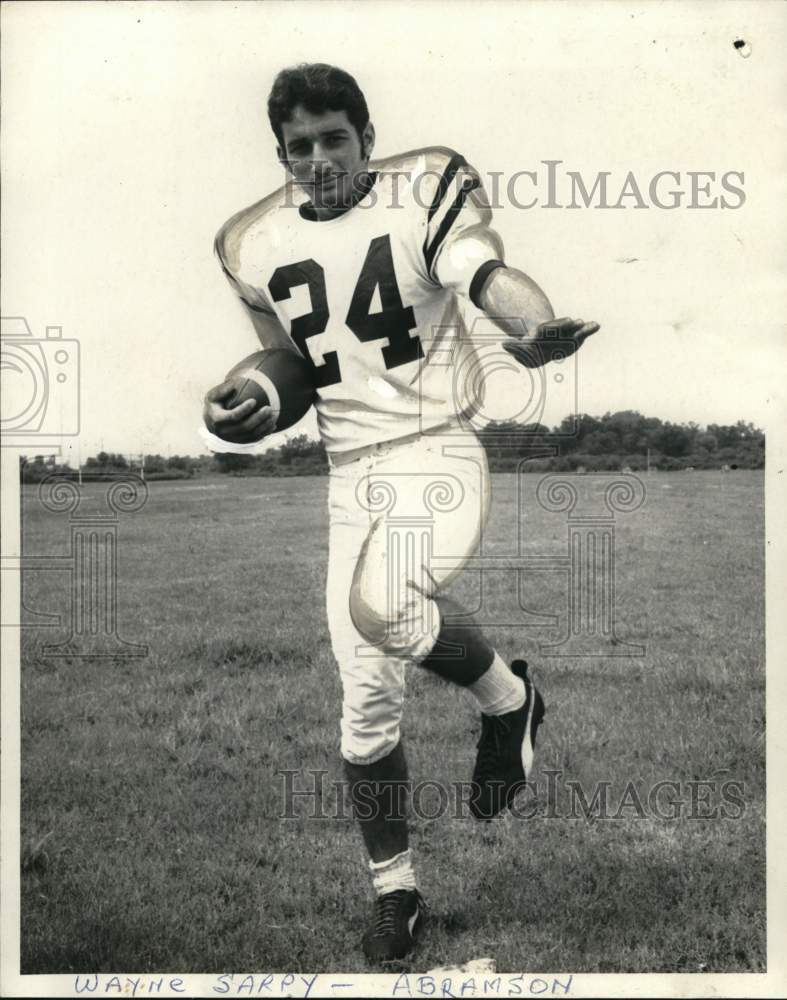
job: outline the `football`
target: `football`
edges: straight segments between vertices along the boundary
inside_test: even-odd
[[[255,352],[234,366],[227,374],[226,379],[240,376],[243,380],[226,404],[230,408],[251,398],[258,402],[258,407],[270,405],[276,417],[276,431],[285,430],[299,421],[308,411],[316,398],[316,385],[313,368],[301,355],[285,348],[275,348]]]

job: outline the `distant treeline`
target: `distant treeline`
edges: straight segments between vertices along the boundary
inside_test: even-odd
[[[560,425],[551,429],[543,425],[491,424],[480,433],[492,471],[516,471],[524,460],[531,471],[642,471],[648,468],[668,471],[684,469],[753,469],[765,467],[765,434],[749,422],[739,421],[733,425],[678,424],[643,416],[635,411],[623,411],[596,417],[584,414],[565,418]],[[111,478],[123,472],[143,470],[146,479],[184,479],[216,472],[238,475],[268,476],[321,475],[329,471],[324,445],[301,434],[260,455],[217,454],[197,457],[148,455],[130,462],[128,456],[102,452],[86,461],[82,473],[92,479]],[[68,465],[58,465],[40,456],[22,462],[22,481],[37,482],[52,472],[77,475]]]
[[[479,435],[486,447],[492,471],[513,471],[524,458],[530,458],[527,468],[533,471],[567,471],[581,469],[589,471],[641,471],[647,468],[669,471],[684,469],[763,468],[765,461],[765,435],[751,423],[740,421],[733,425],[708,424],[705,428],[693,422],[687,424],[667,422],[632,411],[622,411],[595,417],[585,414],[567,417],[553,430],[538,424],[526,426],[490,426]]]
[[[82,467],[82,475],[92,480],[112,479],[125,472],[132,472],[137,475],[144,473],[145,479],[188,479],[203,471],[215,471],[213,456],[198,457],[149,455],[130,457],[126,454],[102,452],[96,456],[88,458]],[[52,459],[39,455],[32,459],[22,459],[21,476],[23,482],[39,482],[46,476],[56,472],[60,475],[76,478],[79,473],[68,464],[59,464]]]

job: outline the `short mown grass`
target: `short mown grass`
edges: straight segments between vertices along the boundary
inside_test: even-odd
[[[327,547],[326,478],[223,479],[187,484],[154,483],[145,509],[120,519],[118,625],[124,640],[148,644],[147,658],[104,660],[46,657],[43,646],[61,633],[29,628],[22,638],[22,972],[29,973],[108,971],[365,970],[359,946],[372,898],[359,837],[349,818],[310,818],[306,799],[284,820],[284,769],[301,788],[310,769],[326,771],[324,814],[336,797],[329,784],[342,778],[337,746],[341,689],[329,644],[323,603]],[[761,971],[765,969],[763,489],[762,473],[707,473],[644,476],[648,499],[641,511],[616,517],[618,637],[645,646],[645,656],[547,657],[538,645],[558,638],[562,627],[533,624],[537,616],[566,613],[565,581],[559,572],[538,573],[523,583],[524,617],[512,572],[485,573],[482,606],[488,633],[504,656],[526,655],[548,702],[534,793],[516,816],[485,825],[439,812],[439,793],[425,789],[411,839],[432,920],[411,966],[421,970],[490,955],[500,969],[548,972]],[[467,694],[412,669],[403,725],[413,781],[435,780],[450,790],[471,772],[479,719]],[[485,552],[516,554],[517,488],[527,491],[525,541],[529,554],[565,552],[566,515],[546,513],[533,500],[537,476],[498,475]],[[29,487],[24,496],[24,541],[28,554],[63,554],[67,549],[68,517],[45,512]],[[68,612],[67,575],[35,571],[25,581],[25,602],[32,610]],[[588,796],[608,782],[607,818],[570,809],[571,781]],[[469,606],[479,605],[479,575],[467,574],[452,589]],[[577,478],[587,510],[598,504],[603,476]],[[647,800],[657,782],[670,782],[656,808]]]

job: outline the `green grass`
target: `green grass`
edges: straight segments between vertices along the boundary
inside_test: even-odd
[[[281,769],[324,768],[338,781],[339,682],[329,645],[324,611],[327,479],[217,479],[200,484],[153,483],[147,507],[120,522],[118,616],[122,638],[149,644],[148,658],[102,661],[44,657],[41,650],[54,634],[30,629],[23,636],[22,707],[22,969],[23,973],[104,971],[365,970],[359,947],[372,898],[359,838],[351,820],[282,819]],[[468,819],[415,819],[411,840],[432,919],[412,966],[420,970],[491,955],[500,969],[550,972],[761,971],[765,969],[763,486],[762,473],[652,475],[644,508],[617,520],[619,638],[647,646],[642,658],[546,658],[537,649],[560,631],[547,626],[510,627],[521,616],[512,574],[487,573],[484,605],[491,637],[505,658],[523,654],[531,661],[549,708],[540,743],[534,816],[479,825]],[[470,697],[412,669],[403,723],[412,777],[449,782],[469,778],[479,725]],[[645,796],[659,780],[680,781],[684,811],[674,820],[623,808],[618,819],[587,820],[549,811],[545,771],[591,788],[608,780],[613,814],[628,781]],[[713,778],[743,783],[745,808],[738,819],[691,818],[689,782]],[[34,488],[25,488],[24,531],[27,554],[65,554],[69,521],[41,509]],[[498,475],[485,551],[504,556],[516,547],[516,476]],[[565,552],[566,516],[542,511],[533,499],[537,476],[527,476],[526,550],[530,554]],[[32,572],[25,581],[25,604],[34,610],[67,612],[68,583],[63,573]],[[565,587],[560,574],[548,571],[525,582],[528,609],[541,615],[564,611]],[[478,602],[478,577],[467,574],[452,590],[471,607]],[[576,479],[591,508],[607,476]]]

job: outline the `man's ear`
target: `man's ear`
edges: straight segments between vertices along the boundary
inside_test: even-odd
[[[361,145],[362,155],[364,159],[370,159],[374,148],[375,140],[375,130],[371,121],[369,121],[362,132]]]
[[[277,145],[276,150],[278,159],[281,164],[287,171],[291,173],[289,162],[286,157],[285,153],[281,146]]]

